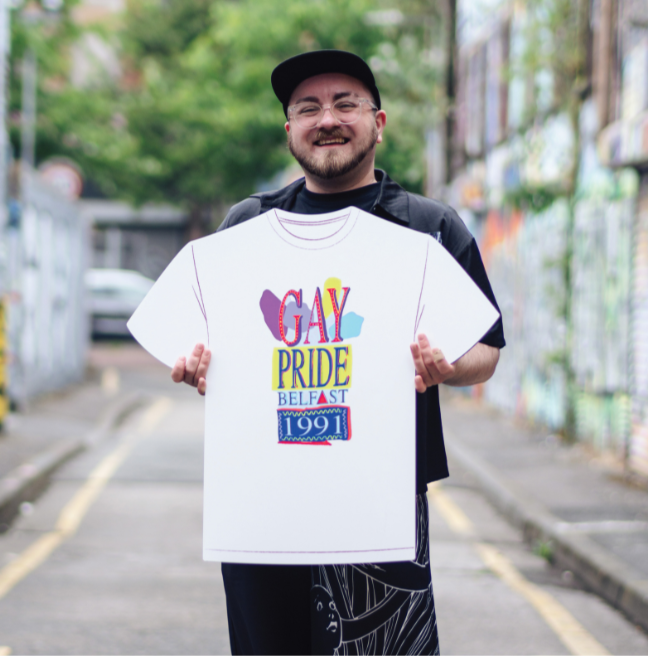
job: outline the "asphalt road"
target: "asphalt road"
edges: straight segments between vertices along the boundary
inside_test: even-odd
[[[171,384],[164,369],[150,365],[126,351],[115,352],[118,373],[111,369],[107,384],[143,388],[154,395],[149,405],[127,419],[118,432],[61,469],[47,492],[0,539],[0,654],[229,654],[224,594],[219,565],[201,561],[202,487],[202,400],[193,391]],[[514,530],[480,496],[467,475],[454,464],[451,479],[430,491],[432,565],[442,654],[562,654],[579,653],[648,654],[648,637],[597,597],[579,589],[570,574],[553,570],[542,557],[532,553]]]

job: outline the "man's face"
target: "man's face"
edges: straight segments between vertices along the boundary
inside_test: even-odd
[[[304,171],[316,177],[327,180],[345,175],[363,164],[369,163],[372,169],[376,143],[380,143],[385,122],[385,113],[381,111],[371,111],[368,106],[363,105],[363,111],[359,120],[349,125],[340,124],[332,115],[330,111],[325,111],[319,126],[310,130],[302,128],[293,120],[286,123],[289,149]],[[330,105],[347,95],[358,98],[366,98],[372,101],[371,95],[364,85],[357,79],[343,74],[329,73],[308,78],[297,87],[291,97],[290,106],[306,100],[316,102],[323,106]]]

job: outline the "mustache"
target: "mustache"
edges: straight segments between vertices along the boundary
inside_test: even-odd
[[[345,138],[343,131],[339,126],[335,126],[329,130],[319,128],[314,141],[318,141],[324,138]]]

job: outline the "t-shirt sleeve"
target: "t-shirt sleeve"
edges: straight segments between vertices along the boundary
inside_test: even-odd
[[[422,285],[416,317],[415,334],[425,333],[433,345],[441,349],[449,362],[454,362],[482,339],[499,318],[499,312],[490,301],[472,278],[449,252],[430,236],[422,266]]]
[[[189,355],[197,342],[209,346],[209,337],[207,321],[207,311],[203,299],[203,291],[198,273],[193,244],[189,243],[176,256],[164,271],[133,314],[127,325],[134,338],[151,354],[166,365],[172,367],[178,357]]]
[[[478,246],[473,238],[470,242],[455,258],[497,310],[499,315],[497,320],[490,329],[479,341],[485,344],[499,349],[503,348],[506,344],[504,336],[503,324],[500,310],[485,269]]]
[[[451,207],[446,207],[443,224],[444,228],[440,234],[443,246],[447,249],[499,312],[500,310],[486,272],[477,243],[457,213]],[[485,344],[501,349],[506,345],[501,315],[486,334],[479,341]]]

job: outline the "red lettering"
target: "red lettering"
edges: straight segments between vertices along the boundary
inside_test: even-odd
[[[316,289],[315,297],[309,320],[308,326],[306,330],[306,338],[303,345],[309,344],[308,337],[310,328],[316,326],[319,328],[320,338],[319,343],[328,343],[328,337],[324,320],[324,316],[322,308],[322,302],[320,288]],[[316,310],[317,314],[317,321],[313,323],[313,314]]]
[[[350,288],[348,286],[343,288],[343,294],[341,304],[338,306],[336,295],[336,291],[333,287],[327,289],[330,297],[335,318],[335,337],[331,342],[339,342],[343,341],[340,336],[341,318]]]
[[[284,297],[279,310],[279,330],[282,341],[288,346],[294,346],[299,343],[301,336],[301,315],[294,315],[295,323],[295,335],[293,341],[288,341],[285,331],[284,314],[287,301],[290,296],[294,296],[298,308],[301,308],[301,291],[289,290]]]

